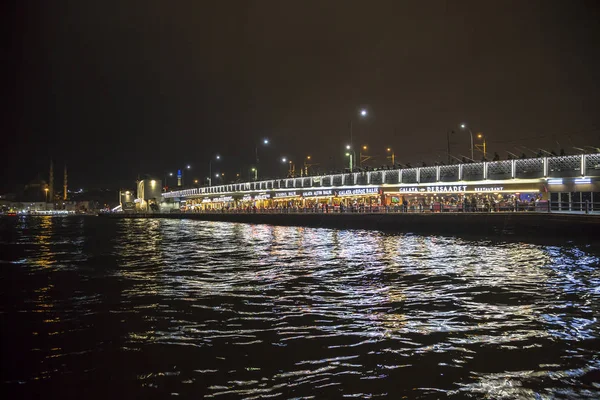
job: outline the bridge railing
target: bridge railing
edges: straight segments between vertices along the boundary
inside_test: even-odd
[[[164,193],[162,197],[183,197],[207,194],[215,194],[242,191],[256,191],[278,189],[295,189],[317,187],[328,187],[364,185],[399,184],[409,184],[445,182],[493,180],[505,180],[517,178],[526,179],[565,177],[600,176],[600,153],[579,155],[507,160],[487,162],[433,166],[427,166],[412,168],[393,169],[313,176],[240,183],[180,190]]]

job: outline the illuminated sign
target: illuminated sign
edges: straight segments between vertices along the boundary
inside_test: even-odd
[[[293,197],[297,196],[297,195],[296,191],[292,191],[290,192],[281,192],[275,193],[275,198],[289,197]]]
[[[398,190],[399,192],[404,193],[417,193],[420,191],[425,191],[425,188],[411,187],[400,187]]]
[[[212,202],[228,202],[233,200],[233,197],[231,196],[221,196],[223,197],[214,198],[213,197]]]
[[[502,186],[498,186],[496,187],[474,187],[473,191],[474,190],[476,192],[498,192],[504,190],[504,187]]]
[[[203,200],[202,198],[202,203],[207,203],[211,202],[211,199],[209,198],[204,198]]]
[[[467,187],[466,185],[460,185],[458,186],[428,186],[426,187],[426,191],[430,193],[448,193],[465,192]]]
[[[313,191],[306,191],[302,193],[302,196],[305,197],[309,197],[328,196],[333,196],[333,190],[315,190]]]
[[[259,194],[255,196],[255,200],[263,200],[270,199],[270,194]]]
[[[591,179],[589,178],[578,178],[574,180],[575,184],[589,184],[591,183]]]
[[[372,188],[362,188],[343,190],[338,191],[338,196],[364,195],[377,194],[378,194],[378,189],[379,188],[376,187]]]
[[[251,195],[244,195],[241,200],[244,201],[251,201],[253,199]]]

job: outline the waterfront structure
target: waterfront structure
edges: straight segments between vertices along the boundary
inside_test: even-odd
[[[136,209],[143,212],[156,211],[158,210],[158,204],[161,200],[161,193],[162,183],[160,180],[150,179],[143,179],[138,182],[137,191],[137,198],[135,199]],[[121,203],[123,203],[123,199],[121,199]]]
[[[64,168],[63,187],[63,201],[67,201],[68,197],[68,187],[67,182],[68,184],[67,177],[67,166],[65,163]]]
[[[50,161],[49,175],[48,198],[46,201],[52,203],[54,202],[54,179],[53,164],[53,160]]]
[[[162,194],[161,209],[207,210],[238,209],[256,207],[261,209],[280,208],[301,208],[325,206],[337,207],[374,206],[396,206],[416,208],[430,207],[432,211],[452,210],[468,204],[476,205],[491,201],[499,208],[513,209],[515,204],[529,202],[553,204],[561,211],[581,211],[585,210],[600,211],[600,154],[581,154],[583,155],[547,157],[395,169],[380,169],[375,171],[353,172],[236,183],[166,192]]]

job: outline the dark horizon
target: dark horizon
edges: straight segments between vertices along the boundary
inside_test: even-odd
[[[391,145],[400,164],[446,161],[446,133],[452,129],[452,155],[469,154],[469,134],[458,127],[466,121],[474,132],[486,134],[489,160],[496,151],[503,160],[516,145],[576,154],[574,147],[600,146],[600,128],[598,118],[600,57],[597,50],[600,8],[595,2],[441,1],[419,4],[382,1],[371,4],[355,1],[304,2],[300,5],[278,1],[169,4],[158,2],[83,3],[67,2],[15,2],[3,5],[9,43],[2,53],[4,78],[9,82],[2,95],[4,105],[1,191],[32,181],[38,174],[46,181],[50,158],[55,162],[55,183],[62,184],[62,165],[68,163],[70,187],[121,186],[146,173],[162,178],[167,172],[192,164],[191,179],[208,176],[208,159],[218,152],[224,158],[212,168],[231,177],[237,172],[248,173],[255,157],[255,143],[268,136],[272,144],[258,155],[269,176],[285,170],[277,161],[284,155],[297,163],[308,154],[326,170],[345,166],[343,146],[349,142],[349,121],[353,119],[354,146],[368,145],[382,155]],[[357,110],[367,108],[369,117],[360,121]]]

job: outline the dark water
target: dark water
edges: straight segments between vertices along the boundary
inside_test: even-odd
[[[2,390],[26,398],[159,398],[177,396],[188,398],[362,398],[385,396],[392,398],[600,398],[600,292],[599,247],[571,244],[554,246],[309,228],[261,226],[181,220],[109,220],[93,217],[0,219],[2,364]]]

